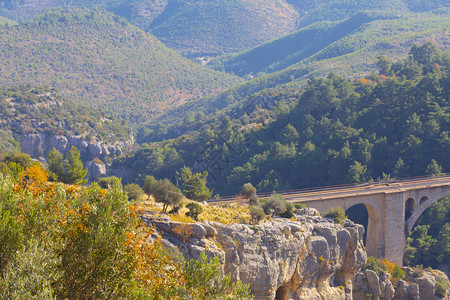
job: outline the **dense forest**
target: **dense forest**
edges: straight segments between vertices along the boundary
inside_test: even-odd
[[[0,26],[0,85],[11,85],[22,83],[40,86],[48,85],[59,89],[70,100],[85,103],[92,107],[101,108],[134,124],[150,120],[169,108],[173,108],[189,99],[193,99],[223,90],[241,81],[239,78],[208,69],[186,59],[166,47],[154,37],[131,25],[124,19],[100,9],[92,10],[68,9],[60,8],[45,13],[17,26]]]
[[[182,124],[169,127],[159,126],[141,131],[138,135],[139,142],[144,143],[141,150],[122,162],[133,170],[138,181],[143,179],[144,174],[172,178],[184,164],[209,173],[210,185],[218,194],[236,194],[243,182],[250,182],[260,191],[268,191],[290,188],[297,188],[420,175],[450,170],[450,161],[447,155],[450,151],[449,126],[449,52],[442,52],[433,44],[427,43],[421,46],[412,46],[409,58],[393,62],[389,57],[378,56],[379,73],[355,81],[331,73],[325,78],[311,78],[305,90],[293,89],[278,93],[264,93],[249,98],[242,105],[229,113],[231,119],[219,112],[207,117],[201,113],[187,114]]]

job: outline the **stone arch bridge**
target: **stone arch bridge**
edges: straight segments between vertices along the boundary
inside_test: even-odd
[[[315,208],[322,214],[331,208],[340,207],[346,210],[355,205],[362,204],[367,208],[369,218],[367,228],[366,248],[368,255],[380,258],[385,258],[397,264],[402,265],[404,251],[407,237],[420,215],[432,204],[438,200],[450,195],[450,174],[445,176],[405,179],[389,182],[368,183],[357,185],[351,185],[292,191],[278,192],[291,202],[300,202],[310,207]],[[233,198],[225,198],[218,201],[229,201]],[[268,194],[260,194],[259,197],[266,197]]]

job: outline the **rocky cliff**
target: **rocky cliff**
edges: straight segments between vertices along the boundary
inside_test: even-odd
[[[277,219],[257,225],[237,224],[227,225],[213,222],[187,223],[174,222],[167,218],[155,217],[150,214],[141,216],[147,225],[156,229],[153,238],[161,236],[165,246],[181,253],[188,259],[197,259],[203,250],[209,257],[218,255],[224,266],[224,270],[231,275],[233,279],[249,284],[254,298],[258,300],[269,299],[368,299],[377,300],[442,299],[435,295],[436,276],[443,276],[448,281],[444,273],[423,272],[420,276],[414,276],[410,268],[405,268],[406,278],[397,282],[395,288],[390,279],[390,275],[385,272],[378,275],[370,270],[361,270],[367,259],[362,240],[364,228],[348,220],[344,221],[343,225],[336,224],[331,220],[322,218],[315,209],[305,209],[295,216],[297,220]]]
[[[150,217],[142,217],[148,225],[154,226],[167,246],[179,249],[187,259],[197,258],[203,250],[210,256],[218,254],[224,264],[224,270],[234,278],[249,284],[255,299],[351,299],[352,291],[352,278],[366,261],[366,254],[362,245],[363,227],[347,220],[342,226],[318,216],[316,210],[297,217],[297,221],[278,219],[255,226],[240,224],[227,225],[210,222],[188,224],[154,219]]]
[[[447,276],[442,272],[437,270],[423,271],[419,273],[412,268],[406,267],[402,267],[406,275],[404,280],[398,280],[395,288],[390,279],[390,274],[383,272],[378,276],[373,270],[367,270],[361,271],[355,274],[353,282],[353,300],[360,300],[370,299],[379,300],[417,300],[424,299],[428,300],[449,299],[450,295],[448,290],[446,296],[437,295],[436,290],[436,282],[440,276],[448,282]]]
[[[95,159],[103,160],[107,157],[113,158],[121,155],[125,152],[133,150],[134,142],[134,138],[132,134],[128,140],[118,141],[114,143],[93,140],[89,140],[85,135],[71,136],[56,135],[50,136],[43,134],[25,134],[20,136],[20,146],[22,151],[34,158],[45,157],[48,152],[53,148],[64,154],[73,146],[78,149],[85,168],[88,168],[88,179],[94,180],[102,176],[113,174],[115,170],[111,170],[111,165],[105,164]]]

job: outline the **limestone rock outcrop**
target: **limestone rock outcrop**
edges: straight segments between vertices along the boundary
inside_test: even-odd
[[[436,295],[435,296],[436,276],[443,276],[448,282],[448,279],[445,274],[436,270],[432,272],[424,271],[423,270],[419,276],[412,268],[406,267],[402,267],[406,275],[404,280],[399,280],[395,288],[394,287],[390,280],[390,276],[387,272],[383,272],[379,277],[374,271],[368,270],[364,270],[356,273],[353,279],[353,300],[360,300],[370,299],[374,300],[416,300],[425,299],[429,300],[448,299],[450,297],[442,298]]]
[[[192,224],[186,224],[147,217],[142,218],[148,225],[152,225],[163,238],[164,243],[170,247],[175,247],[181,251],[187,259],[197,258],[203,250],[210,256],[218,254],[224,264],[224,270],[234,279],[249,284],[255,299],[351,299],[353,276],[366,261],[366,254],[362,245],[363,227],[346,220],[343,226],[319,217],[316,212],[308,212],[303,215],[297,215],[297,221],[285,219],[277,219],[257,225],[234,224],[226,225],[220,223],[208,222]]]
[[[92,159],[103,159],[107,157],[113,157],[122,155],[125,151],[129,151],[133,150],[134,143],[134,137],[130,135],[130,139],[113,143],[108,143],[100,141],[89,141],[86,136],[82,135],[75,136],[60,136],[62,135],[47,136],[43,134],[25,134],[20,137],[20,144],[21,150],[34,158],[46,156],[47,153],[53,148],[64,154],[69,151],[72,146],[76,147],[80,151],[80,155],[84,165],[88,170],[88,179],[95,180],[104,175],[114,175],[114,170],[110,170],[110,166],[106,164],[97,163]]]

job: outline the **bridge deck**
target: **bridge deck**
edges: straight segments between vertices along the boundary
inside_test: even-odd
[[[385,182],[367,183],[355,185],[354,184],[338,186],[335,186],[298,190],[281,191],[276,193],[283,195],[288,201],[295,202],[304,202],[320,200],[333,199],[344,197],[348,197],[381,193],[389,193],[414,189],[426,188],[440,186],[450,185],[450,174],[444,174],[446,175],[435,177],[422,177],[402,179],[390,182]],[[213,204],[228,203],[243,200],[241,196],[235,195],[236,196],[231,196],[208,200],[208,203]],[[262,193],[257,195],[262,199],[270,197],[271,193]]]

